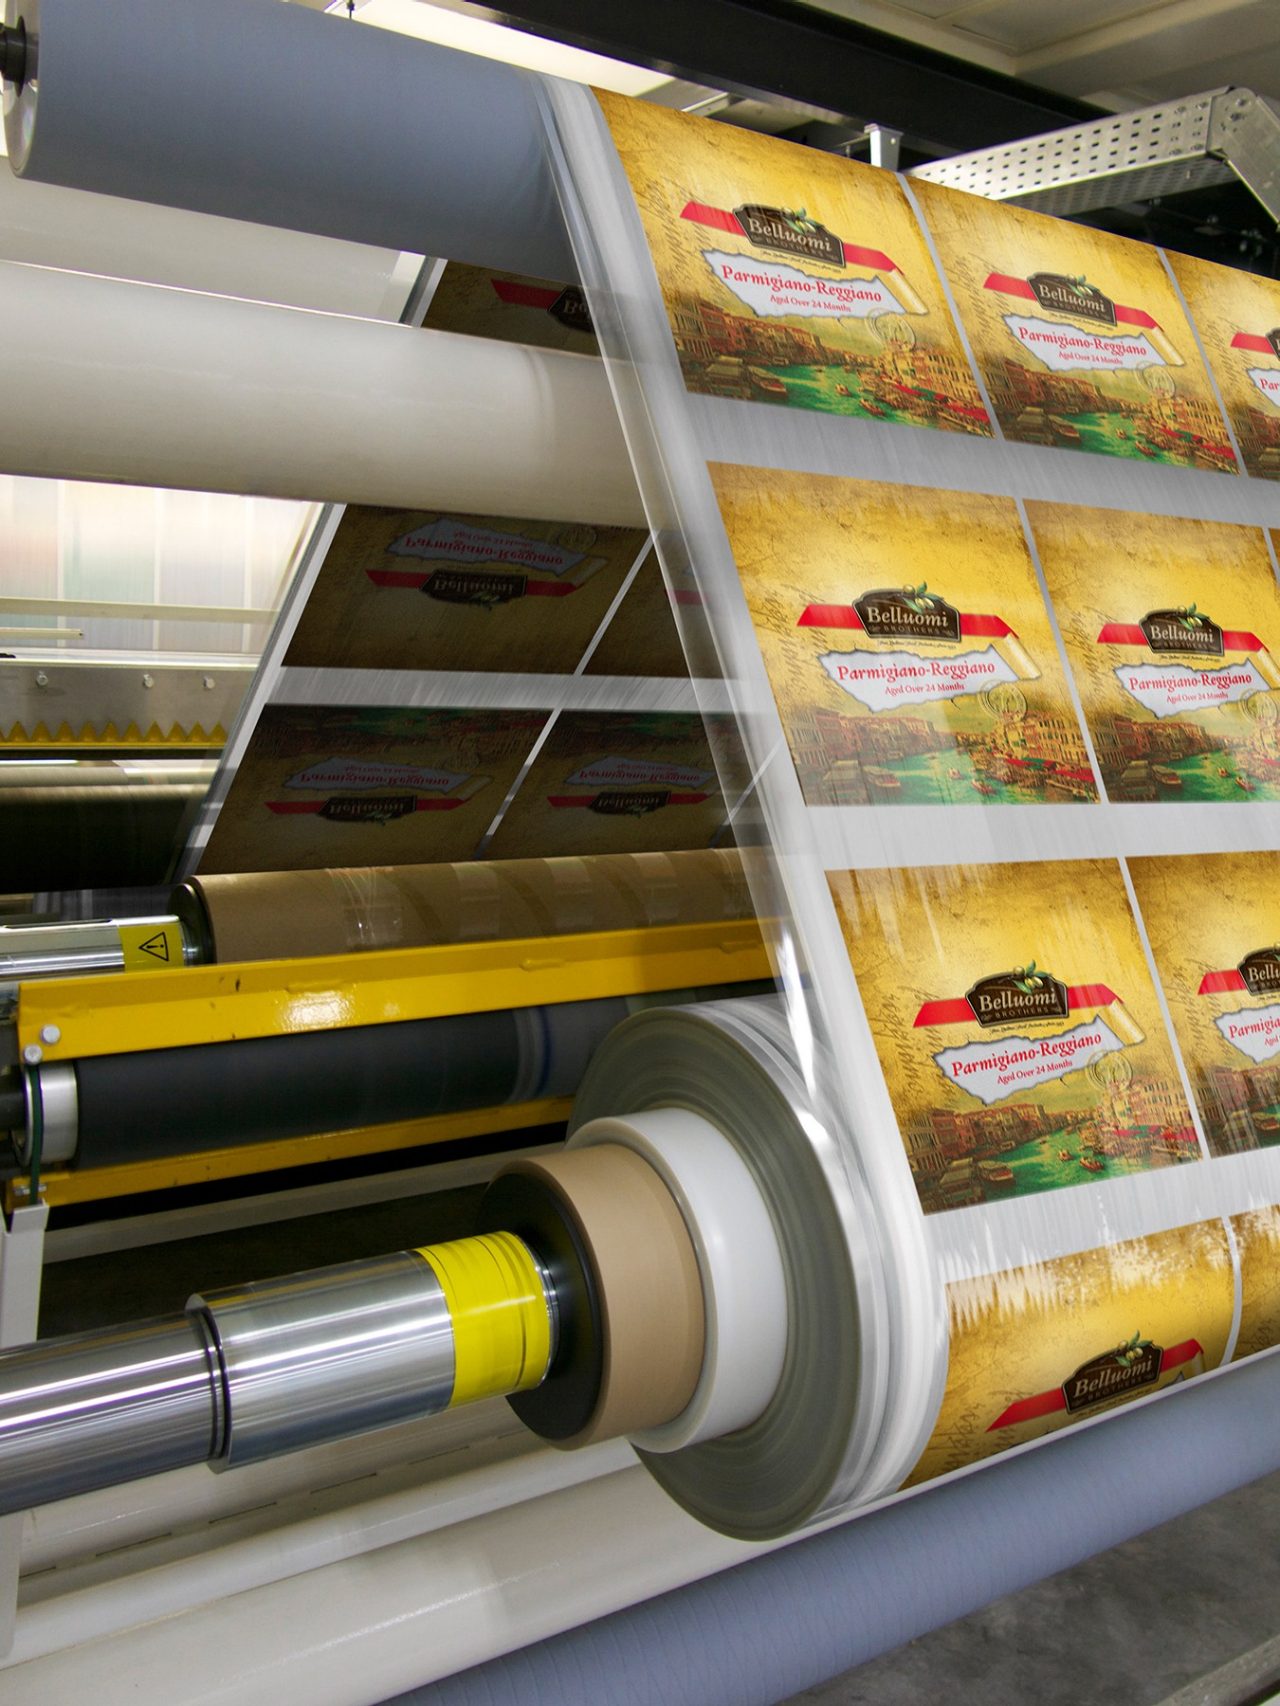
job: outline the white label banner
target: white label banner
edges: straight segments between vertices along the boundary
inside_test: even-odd
[[[1241,663],[1198,669],[1182,664],[1117,665],[1115,673],[1121,685],[1138,703],[1161,719],[1215,708],[1247,698],[1260,691],[1267,691],[1269,685],[1250,659]]]
[[[469,779],[468,774],[446,772],[436,768],[334,757],[320,762],[288,778],[285,784],[288,788],[321,790],[334,788],[357,792],[400,788],[442,793],[451,791]]]
[[[1243,1009],[1216,1016],[1214,1022],[1224,1039],[1258,1065],[1280,1053],[1280,1003],[1256,1009]]]
[[[1247,370],[1249,379],[1266,400],[1280,407],[1280,369],[1264,369],[1252,368]]]
[[[1057,1035],[1033,1039],[1016,1035],[990,1041],[977,1041],[940,1051],[932,1057],[945,1078],[989,1106],[1022,1091],[1069,1075],[1126,1046],[1103,1018],[1096,1018]]]
[[[1092,371],[1130,371],[1168,365],[1144,333],[1105,336],[1039,319],[1015,315],[1005,315],[1005,322],[1016,341],[1053,372]]]
[[[594,761],[578,769],[565,779],[566,785],[585,786],[633,785],[660,786],[701,789],[712,780],[712,774],[691,767],[618,757],[606,757]]]
[[[929,657],[908,651],[875,654],[866,652],[828,652],[819,659],[831,680],[870,711],[878,712],[976,694],[997,685],[1018,681],[1016,673],[992,645],[981,651],[966,652],[950,658]]]
[[[704,258],[713,273],[742,302],[763,318],[788,316],[838,318],[862,318],[881,313],[905,313],[903,305],[880,278],[839,280],[814,275],[784,264],[715,251],[704,251]]]

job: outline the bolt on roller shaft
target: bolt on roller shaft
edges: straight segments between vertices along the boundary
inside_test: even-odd
[[[239,1465],[437,1412],[452,1405],[533,1388],[545,1378],[556,1353],[557,1305],[549,1278],[527,1246],[512,1234],[501,1232],[194,1297],[185,1315],[0,1352],[0,1515],[189,1464]]]

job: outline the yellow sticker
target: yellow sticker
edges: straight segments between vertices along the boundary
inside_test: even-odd
[[[153,970],[183,965],[183,950],[180,926],[175,919],[145,921],[118,925],[125,971]]]

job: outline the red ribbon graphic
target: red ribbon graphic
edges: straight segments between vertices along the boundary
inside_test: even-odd
[[[498,298],[507,304],[539,308],[545,310],[550,308],[563,294],[563,288],[546,288],[491,277],[490,282]]]
[[[328,801],[269,801],[266,806],[274,813],[282,815],[315,814],[322,812]],[[427,798],[417,797],[413,809],[417,811],[449,811],[458,808],[466,802],[455,798]]]
[[[1140,625],[1114,622],[1107,622],[1101,630],[1096,643],[1146,646],[1147,640]],[[1224,651],[1264,652],[1268,649],[1257,635],[1249,631],[1222,630],[1222,640]]]
[[[797,625],[865,631],[861,618],[852,605],[827,605],[815,604],[807,607],[798,619]],[[1015,632],[998,615],[962,613],[959,620],[960,634],[966,637],[1017,637]]]
[[[383,587],[406,588],[420,590],[430,582],[435,572],[396,571],[381,569],[366,570],[367,577],[376,585]],[[557,597],[569,595],[579,589],[573,583],[528,580],[521,596],[532,596]],[[471,565],[467,566],[462,572],[471,572]],[[501,571],[523,573],[523,570]]]
[[[1273,346],[1265,336],[1243,332],[1237,332],[1232,338],[1230,348],[1243,349],[1274,356],[1276,352]]]
[[[1066,1400],[1062,1388],[1057,1388],[1016,1402],[1009,1406],[986,1430],[993,1431],[1049,1416],[1066,1409]],[[1165,1349],[1162,1354],[1160,1371],[1162,1375],[1184,1365],[1203,1353],[1203,1347],[1193,1338],[1178,1345]]]
[[[743,238],[747,235],[736,215],[730,211],[691,201],[682,210],[681,217],[711,228],[721,230]],[[877,271],[894,272],[898,270],[895,262],[881,251],[847,243],[842,243],[846,263]]]
[[[589,808],[600,795],[596,794],[589,796],[548,796],[548,804],[555,808]],[[693,805],[705,802],[712,796],[705,793],[677,793],[671,792],[663,803],[667,805]],[[642,792],[651,791],[641,784],[627,784],[620,792],[629,789]]]
[[[1209,972],[1203,976],[1198,988],[1198,994],[1203,995],[1221,993],[1248,992],[1248,986],[1242,974],[1236,969],[1232,969]]]
[[[993,272],[987,278],[984,285],[986,289],[1037,301],[1034,290],[1027,280]],[[1122,323],[1159,331],[1159,325],[1146,311],[1116,303],[1114,309],[1117,325]]]
[[[913,1023],[916,1028],[949,1024],[976,1022],[973,1011],[965,997],[923,1003]],[[1068,1008],[1072,1010],[1121,1004],[1120,999],[1106,984],[1097,983],[1079,986],[1069,986],[1067,990]]]

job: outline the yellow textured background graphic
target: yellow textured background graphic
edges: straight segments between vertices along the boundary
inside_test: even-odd
[[[919,648],[913,640],[871,641],[857,631],[796,626],[809,604],[849,604],[867,591],[928,583],[928,588],[964,612],[1000,615],[1039,674],[1027,680],[1015,649],[1002,639],[964,638],[957,644],[930,642],[921,648],[929,655],[951,657],[992,646],[1015,671],[1029,716],[1060,721],[1073,744],[1063,755],[1087,768],[1088,758],[1015,504],[1008,498],[712,463],[712,478],[785,732],[797,756],[794,720],[817,709],[855,718],[915,717],[957,734],[987,732],[996,720],[979,693],[873,713],[832,680],[818,659],[826,652],[881,653]]]
[[[1280,373],[1280,359],[1271,352],[1230,348],[1232,339],[1239,331],[1262,337],[1280,324],[1280,281],[1173,252],[1168,258],[1198,331],[1209,364],[1238,437],[1245,467],[1254,475],[1280,479],[1280,456],[1261,462],[1262,453],[1271,441],[1280,444],[1280,404],[1266,397],[1248,377],[1250,367]]]
[[[1216,1368],[1224,1353],[1233,1313],[1234,1279],[1228,1241],[1222,1221],[1211,1221],[949,1285],[950,1361],[944,1398],[934,1433],[907,1484],[916,1484],[1132,1400],[1126,1397],[1095,1406],[1072,1418],[1066,1412],[990,1432],[991,1424],[1012,1404],[1062,1385],[1081,1365],[1140,1334],[1165,1349],[1195,1338],[1204,1350],[1203,1362],[1185,1365],[1184,1373]],[[1176,1370],[1158,1384],[1172,1384]]]
[[[1240,1255],[1242,1300],[1241,1323],[1233,1360],[1269,1349],[1280,1343],[1280,1208],[1270,1207],[1232,1217],[1230,1224],[1236,1236]]]
[[[1225,427],[1187,318],[1155,248],[1143,243],[949,189],[917,179],[912,185],[936,243],[939,257],[979,367],[988,381],[1005,358],[1036,371],[1044,367],[1011,333],[1002,316],[1011,313],[1072,325],[1087,325],[1041,309],[1034,299],[1015,298],[984,287],[989,274],[1004,274],[1021,280],[1038,271],[1087,280],[1118,304],[1146,311],[1161,330],[1147,335],[1170,364],[1180,392],[1208,408],[1225,435]],[[1144,381],[1132,370],[1105,374],[1081,373],[1117,397],[1142,398]],[[1118,331],[1138,333],[1144,328],[1120,325]]]
[[[939,1070],[932,1056],[941,1047],[1028,1030],[1023,1024],[982,1031],[977,1023],[917,1028],[914,1021],[924,1002],[961,998],[977,979],[1035,962],[1038,968],[1069,985],[1107,983],[1144,1039],[1124,1049],[1135,1079],[1178,1083],[1176,1066],[1118,863],[1102,860],[828,873],[828,880],[900,1128],[907,1134],[917,1120],[935,1107],[971,1113],[982,1104]],[[1035,1102],[1051,1111],[1091,1104],[1102,1094],[1083,1066],[1065,1076],[1008,1096],[999,1105]],[[1106,1189],[1106,1175],[1082,1175],[1081,1181]],[[1055,1030],[1086,1017],[1083,1010],[1069,1021],[1053,1020]],[[1108,1020],[1122,1037],[1121,1021]]]
[[[710,249],[789,265],[787,257],[757,250],[744,236],[703,226],[680,216],[687,203],[695,202],[725,210],[752,203],[802,210],[845,242],[884,252],[895,263],[913,296],[926,312],[908,314],[918,345],[946,352],[968,373],[968,365],[928,249],[906,197],[891,174],[727,125],[715,124],[668,109],[596,91],[634,192],[668,310],[680,295],[699,296],[733,313],[750,312],[708,267],[702,252]],[[864,319],[781,317],[781,321],[818,329],[829,344],[865,348],[869,336]],[[805,257],[802,268],[812,276],[839,279],[871,275],[869,268],[836,268]],[[982,399],[971,375],[965,380],[965,400],[979,408]]]
[[[1138,623],[1150,610],[1195,605],[1222,628],[1255,631],[1273,656],[1280,656],[1280,593],[1262,530],[1249,526],[1031,501],[1025,506],[1087,722],[1096,738],[1113,716],[1147,724],[1158,719],[1122,687],[1114,671],[1118,664],[1176,662],[1193,669],[1194,660],[1156,656],[1144,646],[1098,645],[1097,638],[1105,622]],[[1257,705],[1245,700],[1204,711],[1179,712],[1175,720],[1195,722],[1243,753],[1258,734]],[[1272,691],[1251,697],[1280,704],[1280,693]],[[1243,655],[1227,652],[1227,660]]]

